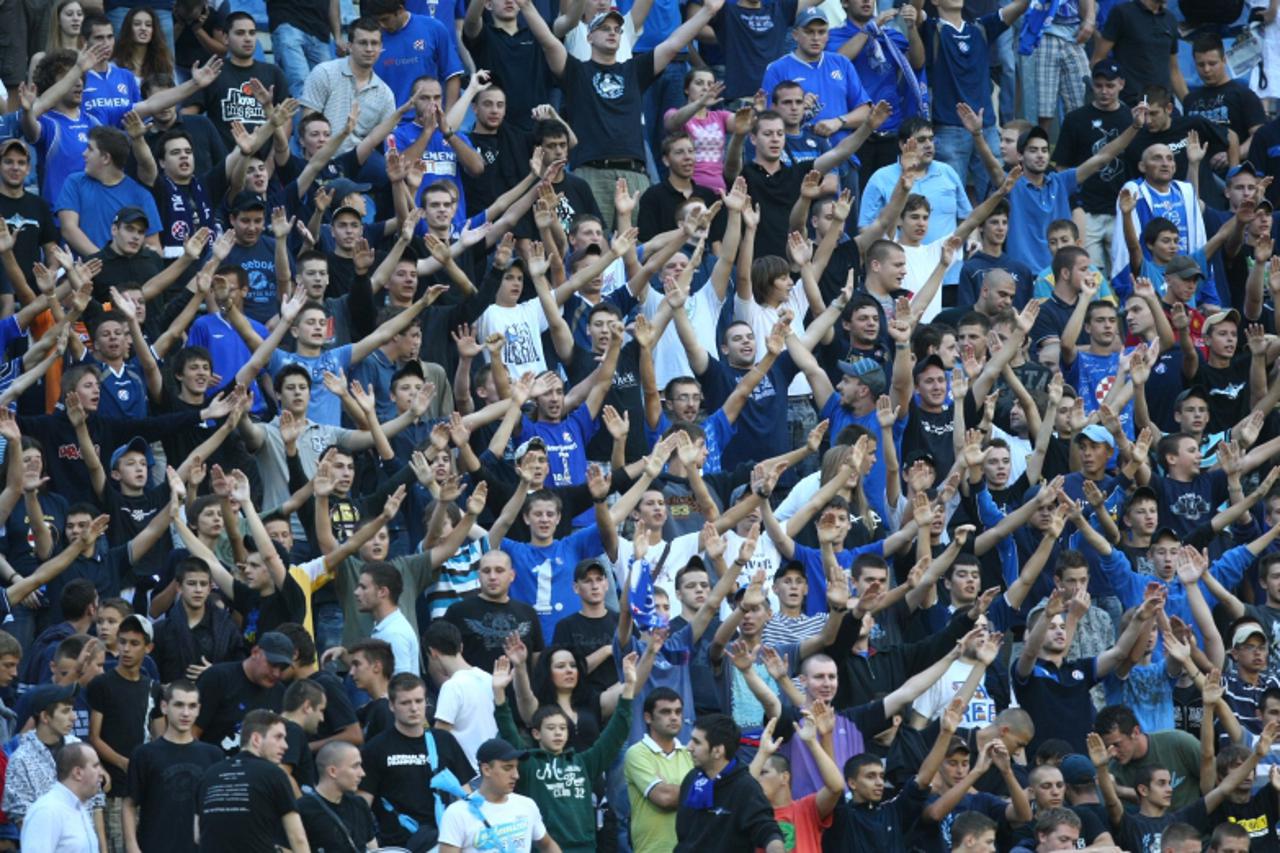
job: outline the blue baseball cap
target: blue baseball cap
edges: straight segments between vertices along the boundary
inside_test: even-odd
[[[1083,429],[1076,438],[1083,438],[1099,444],[1105,444],[1115,450],[1115,440],[1110,431],[1100,424],[1090,424]]]
[[[112,454],[110,460],[109,470],[114,470],[122,457],[128,452],[138,452],[144,454],[148,468],[154,467],[155,462],[154,457],[148,442],[140,436],[134,436],[125,444],[118,447]]]
[[[819,7],[812,7],[797,15],[793,28],[804,28],[814,21],[819,21],[829,25],[829,20],[825,12]]]
[[[884,393],[888,383],[884,368],[879,362],[872,358],[866,357],[861,357],[846,361],[839,361],[838,366],[841,372],[862,382],[877,396]]]

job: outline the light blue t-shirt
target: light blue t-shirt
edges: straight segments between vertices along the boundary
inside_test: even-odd
[[[324,373],[347,373],[351,365],[352,345],[348,344],[325,351],[317,356],[305,356],[277,349],[272,354],[267,371],[274,376],[285,367],[292,364],[300,364],[309,371],[311,378],[311,389],[308,416],[312,421],[332,426],[340,426],[342,410],[341,399],[329,392],[323,383]]]
[[[1015,183],[1008,198],[1010,209],[1008,232],[1004,251],[1007,255],[1034,270],[1043,268],[1051,263],[1052,256],[1047,243],[1047,227],[1054,220],[1071,218],[1070,196],[1077,191],[1076,169],[1045,173],[1043,185],[1037,188],[1024,176]]]
[[[81,171],[68,177],[61,187],[54,211],[70,210],[79,214],[79,227],[98,248],[105,247],[111,240],[111,226],[117,211],[128,206],[140,207],[148,216],[147,235],[158,233],[162,221],[151,193],[137,181],[127,176],[113,186],[109,186]]]
[[[593,524],[547,546],[542,547],[503,538],[502,549],[511,559],[516,578],[510,590],[511,596],[532,606],[539,616],[544,637],[554,636],[556,623],[579,610],[581,603],[573,588],[575,567],[581,560],[602,556],[604,549],[597,527]]]
[[[911,192],[925,196],[931,207],[930,222],[923,243],[928,244],[951,235],[962,221],[973,211],[962,180],[950,166],[935,160],[930,163],[924,175],[915,180]],[[876,219],[888,201],[901,174],[901,165],[896,162],[875,171],[867,182],[858,216],[858,229],[863,229]],[[944,275],[944,284],[959,283],[963,260],[958,253],[955,261]]]

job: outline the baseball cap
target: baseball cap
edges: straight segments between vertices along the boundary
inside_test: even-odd
[[[573,252],[569,256],[566,262],[566,268],[572,270],[581,259],[587,256],[594,255],[598,256],[604,253],[599,245],[594,243],[589,243],[581,249]]]
[[[1197,262],[1189,256],[1183,255],[1177,255],[1171,259],[1165,268],[1165,277],[1175,276],[1181,278],[1204,278],[1204,274]]]
[[[335,220],[340,214],[350,214],[356,217],[358,220],[363,221],[363,215],[357,208],[351,205],[341,205],[332,211],[330,217],[331,222]]]
[[[788,573],[795,572],[807,578],[807,573],[804,565],[797,560],[791,559],[782,564],[775,574],[774,581]]]
[[[295,649],[292,642],[285,634],[275,631],[264,632],[259,638],[256,645],[263,651],[269,663],[278,666],[293,666]]]
[[[1262,637],[1265,643],[1266,635],[1259,623],[1250,621],[1239,625],[1235,630],[1232,636],[1232,647],[1239,646],[1249,638],[1255,634]]]
[[[868,357],[860,357],[846,361],[838,361],[838,366],[842,373],[857,379],[867,386],[873,395],[879,396],[884,393],[888,383],[883,366],[877,361]]]
[[[609,574],[602,561],[596,558],[588,558],[578,562],[574,570],[573,580],[576,582],[585,578],[592,569],[600,571],[607,579]]]
[[[1158,501],[1158,496],[1154,489],[1148,486],[1138,486],[1128,498],[1125,504],[1124,508],[1126,512],[1137,501],[1143,499]]]
[[[1116,62],[1112,60],[1103,60],[1093,66],[1091,77],[1102,77],[1109,80],[1119,79],[1123,76],[1120,68]]]
[[[114,470],[125,453],[130,452],[144,453],[148,468],[153,467],[155,463],[151,448],[148,442],[140,436],[134,436],[127,443],[116,448],[110,458],[109,470]]]
[[[611,8],[594,16],[591,20],[588,26],[588,33],[593,32],[601,26],[606,21],[611,18],[617,19],[620,24],[625,24],[625,18],[621,11],[616,7]]]
[[[522,752],[501,738],[493,738],[482,743],[476,752],[476,765],[486,764],[498,761],[507,761],[518,760],[523,756]]]
[[[38,686],[27,693],[29,709],[32,717],[38,717],[39,713],[45,710],[54,704],[72,702],[76,696],[78,684],[74,683],[67,685],[57,685],[49,684]]]
[[[236,195],[229,208],[229,211],[234,214],[252,210],[266,210],[266,203],[256,194],[249,191],[242,191]]]
[[[1083,785],[1093,783],[1096,779],[1096,772],[1092,761],[1086,756],[1076,753],[1064,756],[1059,766],[1065,785]]]
[[[527,453],[532,450],[540,450],[545,454],[547,450],[545,443],[542,438],[536,436],[529,439],[518,446],[513,457],[515,462],[520,462]]]
[[[1247,172],[1255,177],[1260,178],[1264,175],[1251,163],[1246,161],[1230,168],[1226,171],[1225,180],[1229,181],[1237,175],[1243,172]],[[4,149],[0,146],[0,154]]]
[[[1206,388],[1201,385],[1193,385],[1179,392],[1175,399],[1175,407],[1183,402],[1187,399],[1194,396],[1203,400],[1207,403],[1210,399]]]
[[[927,367],[936,367],[946,373],[946,368],[940,357],[934,353],[916,363],[913,369],[913,377],[918,377]]]
[[[30,152],[25,143],[21,138],[15,137],[10,137],[0,143],[0,155],[6,153],[10,148],[17,147],[21,148],[24,153],[30,158]]]
[[[154,629],[151,620],[144,616],[139,614],[133,614],[123,619],[118,630],[127,629],[134,629],[139,631],[144,634],[148,642],[154,642]]]
[[[1035,125],[1020,136],[1017,145],[1017,150],[1019,154],[1023,153],[1031,140],[1038,138],[1050,143],[1049,135],[1045,129],[1037,125]]]
[[[1114,449],[1115,447],[1115,440],[1110,431],[1100,424],[1092,424],[1087,426],[1078,434],[1077,438],[1084,438],[1096,443],[1105,444]]]
[[[420,361],[414,359],[399,367],[391,377],[390,385],[394,385],[398,380],[406,376],[411,376],[416,377],[425,381],[425,375]]]
[[[936,458],[932,453],[925,449],[920,448],[914,450],[905,457],[904,462],[904,467],[909,468],[918,461],[924,461],[936,469],[938,464]]]
[[[814,21],[820,21],[829,24],[829,20],[825,12],[820,7],[812,7],[797,15],[793,28],[800,29],[804,28]]]
[[[1224,311],[1220,311],[1206,318],[1203,324],[1202,330],[1202,334],[1207,334],[1213,326],[1228,320],[1233,321],[1238,328],[1241,323],[1241,316],[1236,309],[1231,308]]]
[[[149,226],[149,218],[145,211],[136,206],[127,206],[118,210],[113,220],[113,225],[141,222],[145,227]]]
[[[333,192],[333,201],[338,202],[354,193],[363,193],[371,190],[372,184],[357,182],[345,177],[340,177],[321,184],[325,189]]]
[[[1171,527],[1163,526],[1158,528],[1151,538],[1151,544],[1153,545],[1162,538],[1172,538],[1180,542],[1181,538]]]
[[[948,745],[945,758],[960,752],[971,754],[971,750],[966,739],[958,735],[952,735]]]

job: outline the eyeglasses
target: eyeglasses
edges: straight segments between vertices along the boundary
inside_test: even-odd
[[[701,403],[704,398],[702,394],[682,394],[672,397],[673,401],[677,403]]]

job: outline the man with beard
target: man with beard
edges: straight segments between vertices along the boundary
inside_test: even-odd
[[[221,746],[225,754],[234,755],[253,738],[254,732],[244,732],[247,740],[242,740],[242,728],[246,711],[262,709],[277,713],[283,703],[284,686],[282,682],[283,673],[293,665],[294,644],[280,632],[266,632],[260,636],[249,657],[242,661],[213,664],[201,674],[198,681],[201,696],[208,699],[201,707],[193,732],[203,741]],[[283,723],[281,723],[281,751],[284,746]],[[256,733],[260,735],[265,733],[260,729]]]
[[[1056,171],[1050,170],[1050,143],[1047,131],[1035,126],[1020,138],[1018,147],[1024,175],[1015,184],[1009,195],[1010,213],[1006,250],[1010,257],[1034,270],[1043,269],[1051,260],[1050,252],[1044,240],[1050,222],[1071,217],[1071,197],[1077,193],[1080,184],[1097,174],[1128,147],[1148,121],[1147,109],[1140,104],[1132,109],[1132,123],[1117,137],[1109,142],[1077,167]]]

